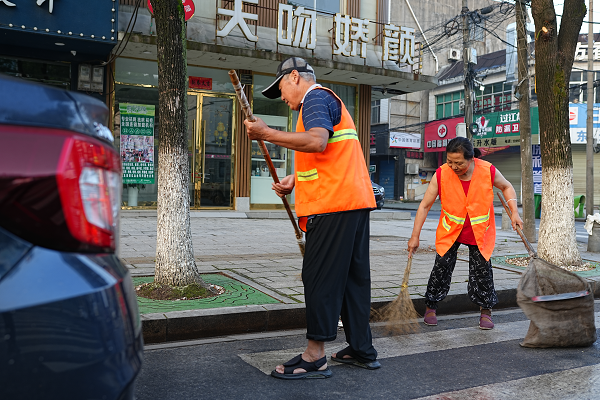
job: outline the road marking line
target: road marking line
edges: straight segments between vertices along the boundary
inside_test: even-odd
[[[600,391],[600,365],[594,365],[540,375],[499,383],[481,386],[419,398],[418,400],[438,400],[507,399],[532,400],[559,398],[563,400],[590,400],[598,398]]]
[[[510,341],[524,338],[529,327],[529,320],[496,324],[494,330],[481,330],[476,326],[472,327],[388,337],[374,339],[373,344],[378,352],[378,359],[381,359],[448,350],[459,348]],[[305,347],[279,350],[256,353],[238,354],[241,359],[266,374],[270,374],[276,365],[280,364],[305,351]],[[332,354],[348,346],[344,343],[329,346],[325,345],[325,352],[328,357]],[[596,326],[600,325],[600,313],[595,313]],[[332,366],[339,365],[328,358],[328,365]]]

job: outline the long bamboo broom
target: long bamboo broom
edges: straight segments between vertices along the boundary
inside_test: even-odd
[[[256,120],[251,110],[251,108],[235,70],[230,70],[229,73],[232,83],[239,101],[247,119],[252,122]],[[282,201],[287,212],[289,218],[294,228],[296,237],[302,255],[304,258],[305,250],[305,244],[302,231],[299,228],[286,198],[282,197]],[[257,140],[260,149],[275,183],[279,183],[279,180],[276,171],[264,142],[261,140]]]
[[[400,292],[396,299],[377,312],[379,319],[387,322],[385,329],[388,333],[397,334],[416,332],[419,328],[418,320],[420,316],[415,309],[408,290],[408,284],[412,263],[412,255],[409,255],[406,268],[404,274]]]

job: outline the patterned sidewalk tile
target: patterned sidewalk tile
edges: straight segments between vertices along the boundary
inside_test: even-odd
[[[219,274],[207,274],[202,276],[206,282],[220,286],[225,287],[225,293],[219,296],[202,299],[173,301],[174,300],[155,300],[138,297],[138,306],[141,314],[201,309],[251,305],[274,304],[280,302],[274,298],[265,294],[254,288],[229,277]],[[133,280],[135,286],[145,283],[154,281],[154,277],[134,277]]]

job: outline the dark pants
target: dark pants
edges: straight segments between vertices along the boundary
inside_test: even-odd
[[[369,210],[358,210],[314,217],[307,222],[306,235],[306,249],[302,271],[306,308],[307,330],[307,339],[318,341],[332,341],[336,338],[338,319],[341,314],[347,341],[354,355],[359,361],[367,362],[376,360],[377,353],[372,344],[372,338],[369,323],[371,299],[369,251]]]
[[[494,287],[492,267],[491,262],[485,259],[481,254],[477,245],[465,245],[469,247],[469,267],[468,294],[472,302],[480,306],[484,309],[490,309],[499,302]],[[443,300],[446,296],[450,288],[451,279],[457,258],[457,253],[460,243],[456,242],[447,252],[443,257],[437,254],[434,266],[430,276],[425,296],[427,308],[437,309],[437,302]]]

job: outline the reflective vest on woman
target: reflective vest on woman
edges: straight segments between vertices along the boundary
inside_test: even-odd
[[[376,205],[372,186],[357,132],[352,118],[343,103],[334,92],[326,88],[320,87],[312,90],[328,90],[340,101],[342,112],[340,123],[333,127],[334,131],[328,142],[325,151],[318,153],[295,152],[295,210],[298,217],[300,228],[305,231],[307,217],[313,215],[324,214],[363,209],[375,209]],[[302,116],[304,111],[302,107],[296,127],[296,132],[305,132]]]
[[[465,194],[461,181],[448,165],[444,164],[441,168],[440,197],[442,208],[439,224],[436,233],[436,251],[442,257],[455,242],[463,228],[467,214],[470,220],[471,225],[479,250],[486,260],[490,260],[495,244],[496,234],[493,203],[493,187],[491,181],[490,163],[479,159],[473,159],[475,164],[467,196]]]

